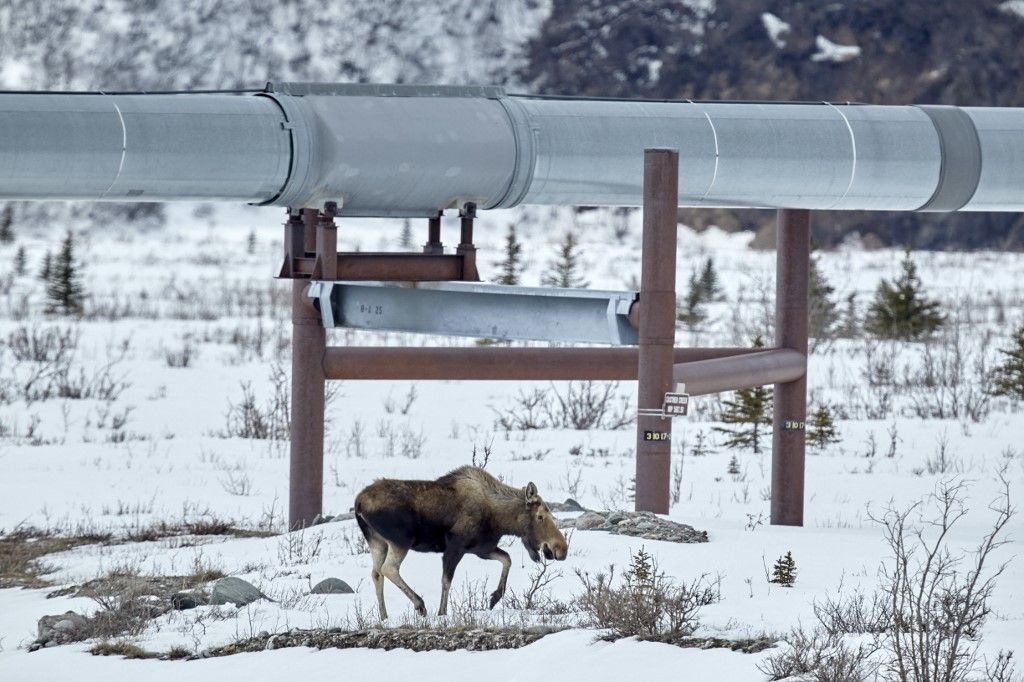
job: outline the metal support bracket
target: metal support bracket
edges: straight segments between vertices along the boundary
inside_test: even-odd
[[[630,323],[628,314],[637,294],[632,292],[523,287],[457,282],[361,282],[315,281],[309,286],[309,296],[318,302],[324,326],[490,338],[500,340],[532,340],[619,345],[636,345],[639,335]]]

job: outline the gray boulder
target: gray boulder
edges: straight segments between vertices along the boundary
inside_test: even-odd
[[[576,518],[575,523],[575,527],[580,530],[590,530],[602,527],[605,523],[605,517],[600,513],[591,511],[583,514]]]
[[[189,610],[208,603],[207,598],[201,594],[193,592],[176,592],[170,596],[170,602],[173,609],[178,610]]]
[[[326,578],[312,588],[311,594],[351,594],[355,591],[344,581],[337,578]]]
[[[36,641],[33,645],[35,649],[46,646],[81,640],[80,633],[84,632],[88,626],[88,619],[84,616],[72,611],[68,611],[63,614],[42,616],[39,620],[37,626],[38,636]]]
[[[213,605],[233,604],[239,607],[252,603],[259,599],[270,599],[251,583],[236,577],[225,577],[216,581],[213,586],[209,603]]]

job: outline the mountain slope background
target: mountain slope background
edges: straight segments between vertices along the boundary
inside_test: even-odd
[[[881,0],[768,0],[756,3],[733,0],[439,0],[435,2],[291,0],[190,0],[170,4],[145,0],[9,0],[0,7],[0,87],[11,89],[183,89],[259,87],[268,79],[322,81],[434,83],[495,83],[530,92],[619,97],[836,101],[895,104],[928,103],[1024,107],[1024,46],[1024,0],[907,0],[897,3]],[[815,238],[822,246],[836,243],[852,232],[876,236],[870,240],[926,248],[1024,248],[1024,216],[1009,214],[922,215],[821,212],[815,217]],[[770,213],[746,211],[701,211],[685,216],[696,225],[715,223],[727,229],[771,229]],[[87,207],[98,219],[112,211],[160,223],[161,207]],[[37,214],[29,206],[18,207],[26,220]]]

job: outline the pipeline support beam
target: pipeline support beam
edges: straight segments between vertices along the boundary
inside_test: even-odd
[[[319,315],[309,300],[306,290],[308,283],[296,279],[292,283],[292,323],[291,424],[289,497],[289,529],[308,527],[322,512],[323,466],[325,411],[325,386],[324,359],[326,347],[326,330],[320,323]],[[317,234],[319,220],[318,211],[304,209],[302,215],[307,233]]]
[[[636,381],[638,368],[638,348],[608,348],[385,347],[327,347],[324,365],[327,380],[400,380],[419,381],[442,380],[500,380],[545,381],[592,380],[597,381]],[[694,362],[765,352],[764,348],[675,348],[672,363]]]
[[[673,149],[647,149],[644,153],[644,185],[641,289],[639,303],[638,398],[635,510],[668,514],[671,462],[671,421],[645,414],[645,410],[661,409],[665,393],[673,389],[673,355],[676,315],[676,298],[675,294],[679,152]]]
[[[774,525],[803,525],[804,498],[807,382],[805,373],[794,380],[775,383],[772,446],[772,476],[770,521]],[[810,214],[807,210],[779,210],[777,230],[776,347],[794,350],[806,358],[808,347],[808,303],[810,240],[809,228]]]
[[[673,369],[674,381],[685,385],[686,393],[695,396],[751,388],[768,384],[791,382],[803,377],[806,371],[806,355],[790,349],[753,350],[761,351],[744,355],[677,364]]]

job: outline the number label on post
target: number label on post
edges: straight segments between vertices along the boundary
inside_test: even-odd
[[[664,431],[657,431],[645,430],[643,433],[644,441],[669,441],[671,436],[670,432]]]
[[[783,430],[800,431],[805,431],[805,421],[799,420],[785,420],[783,426]]]

